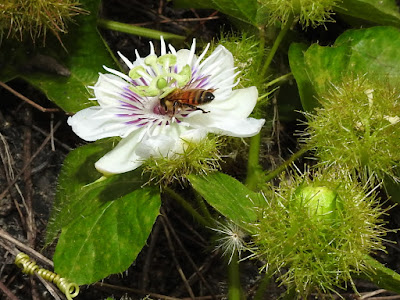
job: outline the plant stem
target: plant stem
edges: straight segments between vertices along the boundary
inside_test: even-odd
[[[292,76],[292,72],[288,73],[277,78],[269,82],[264,86],[267,87],[268,87],[273,85],[281,81],[284,81],[291,76]]]
[[[213,224],[211,224],[193,208],[184,198],[171,189],[165,186],[164,190],[166,194],[167,194],[174,199],[186,210],[191,214],[196,221],[206,227],[209,227]]]
[[[267,174],[264,178],[265,181],[267,182],[278,176],[279,174],[289,167],[290,164],[294,161],[300,157],[309,150],[311,148],[306,146],[302,148],[299,151],[295,153],[287,160],[277,168],[271,172]]]
[[[231,300],[238,300],[242,299],[242,293],[240,285],[239,268],[238,256],[237,252],[235,252],[232,257],[231,261],[228,265],[228,279],[229,283],[228,290],[228,299]]]
[[[273,85],[277,83],[282,81],[286,81],[288,77],[292,76],[292,73],[288,73],[288,74],[283,75],[273,80],[266,84],[265,83],[265,88]],[[258,102],[274,93],[278,88],[279,87],[275,87],[275,88],[270,90],[266,93],[261,96],[258,97],[257,102]]]
[[[131,34],[148,38],[155,39],[160,39],[160,36],[163,36],[164,39],[171,39],[184,40],[186,37],[166,32],[159,31],[142,27],[140,27],[124,23],[103,19],[98,19],[97,25],[103,28],[117,31]]]
[[[279,33],[269,53],[263,66],[261,73],[264,77],[266,73],[278,48],[283,39],[290,28],[292,24],[294,19],[292,14],[291,14],[288,20],[282,29]]]
[[[246,186],[250,189],[254,189],[256,187],[260,174],[262,174],[262,169],[260,165],[259,164],[259,156],[261,137],[261,133],[258,133],[258,134],[252,137],[251,136],[250,143],[249,154],[247,168],[247,177],[245,182]]]
[[[258,287],[255,295],[253,299],[254,300],[260,300],[264,299],[264,295],[270,281],[273,273],[270,269],[269,271],[265,273]]]
[[[286,292],[280,295],[279,299],[286,300],[290,300],[298,298],[296,296],[296,291],[294,287],[290,287]]]
[[[262,172],[262,168],[259,164],[259,154],[261,138],[261,132],[251,138],[250,143],[249,155],[247,167],[247,172],[246,185],[251,189],[255,188]],[[289,19],[283,28],[278,35],[267,57],[262,69],[261,73],[264,77],[280,44],[286,34],[290,28],[294,19],[292,14]],[[262,39],[260,45],[265,44]],[[262,36],[263,31],[260,35]],[[278,78],[279,80],[282,78]]]
[[[265,51],[266,36],[265,35],[265,28],[264,26],[260,28],[259,35],[259,42],[260,40],[259,46],[259,50],[257,64],[258,62],[261,66],[262,61]]]

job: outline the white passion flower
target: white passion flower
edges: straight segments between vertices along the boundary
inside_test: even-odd
[[[79,137],[87,141],[93,141],[109,137],[118,136],[122,139],[115,148],[95,163],[96,169],[106,175],[122,173],[134,170],[150,157],[172,157],[179,153],[183,153],[188,142],[200,142],[209,132],[218,134],[239,137],[251,137],[259,132],[265,121],[248,117],[257,102],[258,94],[256,87],[231,90],[239,82],[234,82],[236,76],[232,53],[222,46],[218,46],[210,56],[203,60],[209,45],[198,58],[195,54],[195,39],[190,50],[184,49],[177,51],[170,45],[168,54],[163,38],[161,40],[161,56],[156,56],[153,45],[150,41],[150,54],[143,59],[135,50],[136,59],[133,63],[120,53],[118,53],[130,70],[128,75],[103,66],[110,74],[100,74],[97,82],[93,88],[95,99],[99,105],[84,109],[68,119],[68,123]],[[162,104],[161,101],[178,90],[185,95]],[[212,93],[206,102],[202,100],[206,92]]]

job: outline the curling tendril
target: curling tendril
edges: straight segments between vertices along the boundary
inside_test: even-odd
[[[15,263],[18,267],[22,269],[22,272],[26,274],[33,275],[35,272],[41,277],[47,281],[52,282],[57,285],[58,288],[64,293],[68,300],[71,300],[79,294],[79,287],[77,284],[69,282],[67,279],[61,277],[57,274],[46,269],[40,267],[33,261],[31,261],[29,256],[22,252],[17,255],[15,259]]]

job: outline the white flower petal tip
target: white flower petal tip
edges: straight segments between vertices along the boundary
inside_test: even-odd
[[[142,165],[142,162],[136,161],[130,162],[126,162],[122,164],[115,164],[115,162],[109,157],[105,156],[98,160],[95,164],[95,168],[101,173],[105,176],[110,176],[124,173],[135,170],[136,169]]]
[[[258,134],[262,128],[266,120],[262,119],[246,118],[248,119],[244,119],[232,122],[230,124],[222,123],[215,127],[215,132],[226,135],[236,137],[250,137],[254,136]]]
[[[110,175],[123,173],[131,171],[141,166],[143,162],[143,158],[137,155],[136,152],[137,145],[139,145],[142,137],[138,132],[134,132],[124,139],[121,140],[116,147],[101,158],[95,163],[95,168],[100,172],[107,176]]]
[[[265,121],[248,118],[257,102],[258,91],[255,87],[232,90],[237,82],[233,56],[225,47],[219,46],[204,60],[209,44],[198,58],[195,53],[196,43],[194,39],[190,49],[176,50],[161,38],[161,55],[156,55],[154,45],[150,42],[150,55],[141,57],[135,49],[136,60],[132,62],[122,54],[118,53],[119,57],[131,69],[128,75],[104,66],[108,74],[99,74],[99,79],[93,87],[95,98],[99,105],[84,109],[68,119],[68,123],[76,134],[87,141],[93,141],[104,138],[118,136],[123,138],[116,147],[95,163],[95,167],[105,175],[124,173],[140,167],[144,161],[153,156],[169,157],[184,152],[188,142],[198,142],[210,132],[238,137],[253,136],[259,132]]]

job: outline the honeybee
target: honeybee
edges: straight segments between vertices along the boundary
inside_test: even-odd
[[[160,99],[160,104],[164,109],[168,115],[173,116],[176,111],[180,111],[182,108],[187,107],[197,110],[200,110],[204,113],[209,113],[196,106],[211,102],[215,97],[213,93],[216,89],[181,89],[177,88],[165,97]]]

